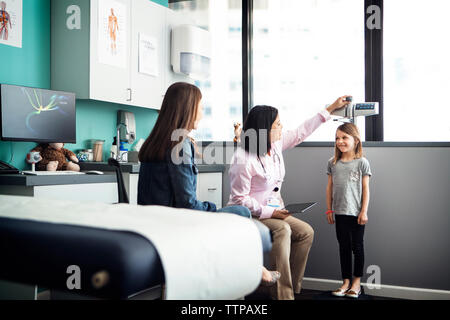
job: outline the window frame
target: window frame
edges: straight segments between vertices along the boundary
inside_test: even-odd
[[[364,0],[364,22],[371,15],[367,13],[367,8],[372,5],[376,5],[380,7],[381,11],[381,29],[368,29],[366,24],[364,28],[365,58],[365,95],[366,101],[379,101],[379,115],[376,116],[366,117],[365,122],[366,128],[365,141],[383,141],[383,45],[383,0]],[[243,77],[243,123],[247,115],[253,105],[253,85],[252,80],[253,68],[252,55],[253,32],[252,28],[253,24],[253,0],[243,0],[242,15],[242,34],[243,40],[242,45],[243,51],[242,55]],[[312,144],[318,143],[322,145],[331,143],[322,141],[307,143]]]
[[[383,81],[384,77],[383,70],[383,38],[384,20],[383,14],[384,10],[383,5],[384,0],[364,0],[365,42],[365,100],[371,102],[379,102],[379,114],[375,116],[366,117],[365,121],[366,131],[365,135],[366,141],[384,141],[384,129],[383,125],[384,111]],[[381,28],[370,30],[367,26],[367,20],[370,16],[366,9],[372,5],[375,5],[379,7],[381,16],[380,18]]]
[[[420,147],[426,146],[435,147],[450,147],[450,142],[441,141],[423,142],[384,142],[384,130],[383,121],[384,117],[383,56],[384,9],[384,0],[364,0],[364,18],[365,24],[364,28],[365,80],[365,100],[379,102],[379,114],[375,116],[366,117],[365,122],[365,144],[369,146],[404,147],[411,147],[415,146]],[[254,0],[242,0],[242,107],[242,124],[253,106],[253,16]],[[380,29],[369,29],[367,26],[367,20],[373,14],[367,12],[367,8],[373,5],[380,7]],[[308,147],[321,146],[334,146],[334,142],[318,141],[316,142],[303,142],[302,146]],[[203,147],[212,143],[218,143],[224,145],[231,145],[236,144],[230,141],[202,141]],[[171,2],[184,1],[182,0],[168,0]]]

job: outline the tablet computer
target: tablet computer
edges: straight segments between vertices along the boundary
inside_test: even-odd
[[[308,203],[290,204],[285,207],[285,210],[288,210],[290,214],[296,214],[303,213],[318,203],[314,202],[310,202]]]

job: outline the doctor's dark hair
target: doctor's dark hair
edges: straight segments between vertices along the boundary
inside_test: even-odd
[[[266,154],[271,148],[271,132],[272,126],[278,115],[278,110],[272,106],[262,105],[258,105],[251,109],[244,123],[242,134],[241,136],[242,146],[247,152],[262,156]]]
[[[178,82],[173,84],[168,88],[164,97],[157,121],[149,136],[143,144],[139,153],[139,158],[140,162],[164,161],[173,148],[185,139],[190,139],[187,135],[194,127],[195,122],[199,105],[202,95],[199,88],[191,84],[183,82]],[[181,135],[177,135],[178,141],[172,141],[172,135],[178,131],[185,132]]]

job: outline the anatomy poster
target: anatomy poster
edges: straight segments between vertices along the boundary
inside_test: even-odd
[[[22,8],[22,0],[0,0],[0,44],[3,44],[21,48],[22,46],[22,15],[23,17]]]
[[[112,0],[99,0],[99,7],[98,46],[99,63],[111,65],[122,68],[126,68],[127,56],[127,9],[126,5],[120,2]]]

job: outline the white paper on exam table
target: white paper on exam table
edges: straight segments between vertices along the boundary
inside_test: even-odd
[[[0,194],[0,216],[12,218],[99,228],[113,230],[130,231],[138,233],[149,239],[155,246],[160,256],[164,270],[166,283],[166,299],[184,300],[188,299],[195,300],[207,299],[216,300],[238,299],[254,291],[261,281],[263,257],[260,233],[254,223],[249,219],[230,214],[206,212],[158,206],[140,206],[125,204],[109,204],[93,202],[80,202],[57,200],[51,201],[29,197],[5,196]]]

